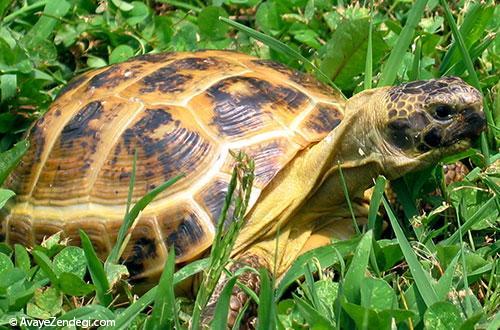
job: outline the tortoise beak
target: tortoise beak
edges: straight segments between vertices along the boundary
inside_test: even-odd
[[[478,107],[476,109],[472,108],[467,108],[462,111],[460,115],[461,119],[456,121],[449,127],[448,132],[443,138],[442,143],[443,146],[450,146],[462,140],[468,140],[472,141],[478,138],[481,133],[486,129],[486,120],[484,112]]]

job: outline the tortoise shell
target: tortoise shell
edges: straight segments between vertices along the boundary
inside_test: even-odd
[[[255,160],[255,181],[249,210],[269,182],[302,149],[318,141],[339,124],[343,115],[343,98],[332,89],[303,74],[289,70],[281,64],[233,52],[221,51],[201,51],[194,53],[169,53],[139,56],[128,61],[86,73],[75,79],[62,91],[49,110],[34,126],[29,135],[31,146],[18,167],[9,177],[6,185],[18,194],[0,216],[3,234],[8,242],[29,245],[40,242],[46,236],[62,231],[72,244],[79,244],[78,229],[86,230],[100,256],[106,256],[114,243],[125,213],[128,189],[135,149],[138,153],[134,201],[165,181],[181,173],[186,176],[157,197],[142,213],[123,256],[132,278],[138,279],[158,275],[163,268],[168,246],[174,246],[177,262],[189,261],[199,255],[210,246],[214,236],[216,223],[232,171],[233,159],[229,151],[244,151]]]

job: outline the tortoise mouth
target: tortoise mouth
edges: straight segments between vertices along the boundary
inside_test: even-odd
[[[446,125],[436,125],[434,124],[420,133],[418,133],[418,140],[417,149],[422,152],[426,152],[432,149],[441,148],[450,148],[462,141],[468,141],[469,147],[480,135],[486,128],[486,121],[484,113],[481,111],[473,112],[471,111],[460,114],[459,120],[451,121],[447,122]]]

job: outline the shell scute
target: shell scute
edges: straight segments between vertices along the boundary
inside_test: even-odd
[[[168,248],[173,247],[178,262],[189,261],[204,252],[212,243],[216,223],[222,208],[234,161],[229,151],[243,150],[256,161],[255,182],[249,210],[270,181],[303,149],[324,137],[342,118],[342,98],[309,76],[294,72],[279,64],[257,60],[249,55],[218,51],[203,51],[194,53],[172,53],[141,56],[120,64],[90,72],[72,82],[69,89],[62,92],[45,116],[33,128],[30,138],[33,145],[7,182],[18,194],[9,213],[0,213],[0,220],[10,242],[31,245],[61,228],[74,245],[79,243],[79,228],[87,232],[100,256],[106,256],[114,243],[125,212],[134,155],[137,149],[136,184],[134,188],[133,203],[158,185],[179,174],[187,175],[157,197],[142,213],[131,234],[131,239],[123,254],[123,262],[128,266],[133,278],[139,280],[161,272]]]

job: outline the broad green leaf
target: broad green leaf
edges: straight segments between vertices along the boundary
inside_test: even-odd
[[[357,329],[369,330],[370,329],[390,329],[392,322],[397,324],[402,321],[406,320],[413,315],[412,311],[392,309],[379,311],[347,302],[344,298],[341,302],[342,307],[346,312],[355,322]]]
[[[131,10],[135,7],[133,5],[125,1],[121,0],[111,0],[112,3],[122,11],[126,12]]]
[[[17,88],[17,75],[15,74],[2,74],[0,77],[1,102],[4,102],[11,98],[15,96]]]
[[[85,254],[82,248],[71,246],[67,246],[54,257],[53,259],[54,273],[59,274],[65,272],[71,273],[82,279],[86,272],[86,265]]]
[[[134,56],[134,52],[133,48],[127,45],[119,45],[112,51],[109,57],[109,63],[112,64],[119,63],[124,61]]]
[[[13,148],[0,154],[0,186],[4,182],[8,175],[17,165],[27,150],[29,146],[29,142],[26,140],[22,140],[15,144]]]
[[[17,244],[14,245],[15,257],[15,263],[16,267],[17,267],[28,273],[31,267],[31,264],[29,255],[25,247],[21,245]]]
[[[384,310],[389,310],[397,306],[397,300],[396,295],[394,291],[385,280],[374,278],[369,277],[364,279],[361,283],[361,306],[377,311]]]
[[[338,85],[341,89],[354,89],[354,77],[359,75],[365,71],[366,57],[368,45],[369,26],[369,22],[368,18],[353,20],[345,20],[341,22],[326,45],[320,69]],[[372,35],[373,63],[378,63],[381,58],[385,53],[387,47],[382,37],[381,33],[374,31]]]
[[[459,329],[462,322],[460,314],[456,307],[452,303],[445,301],[441,301],[443,302],[438,302],[430,306],[427,310],[424,315],[424,324],[427,329],[444,330]]]
[[[201,38],[208,40],[215,40],[227,38],[226,35],[229,29],[229,26],[220,21],[218,17],[226,17],[228,16],[226,12],[222,7],[217,7],[211,6],[203,9],[198,15],[198,20],[197,20]]]
[[[105,60],[99,57],[93,56],[88,56],[87,63],[87,65],[91,68],[99,68],[107,66],[108,64]]]
[[[126,20],[128,24],[132,26],[143,23],[147,20],[151,10],[146,4],[140,1],[134,1],[131,3],[133,7],[130,11],[126,11],[124,14],[127,18]]]
[[[94,291],[95,287],[93,285],[85,283],[81,278],[73,273],[64,272],[59,275],[59,286],[62,292],[68,295],[75,296],[84,296]]]
[[[14,268],[14,265],[9,257],[2,253],[0,253],[0,273],[1,273],[7,270]]]
[[[14,196],[15,196],[15,193],[13,191],[6,189],[0,188],[0,209],[4,207],[8,200]]]
[[[54,271],[53,265],[51,260],[43,253],[39,251],[33,251],[33,256],[37,264],[39,265],[41,269],[49,279],[51,282],[53,286],[57,287],[58,285],[58,279],[57,275]]]
[[[62,308],[62,295],[60,291],[52,287],[48,287],[44,289],[39,289],[35,291],[34,300],[34,304],[37,306],[31,305],[32,311],[31,316],[38,317],[35,315],[32,313],[41,313],[41,316],[54,316],[61,312]],[[28,313],[29,315],[30,306],[28,303]]]
[[[42,12],[45,14],[41,16],[36,23],[24,37],[23,39],[23,43],[27,48],[31,50],[39,45],[41,41],[45,40],[46,41],[56,26],[60,21],[60,19],[66,15],[71,7],[71,5],[65,0],[61,0],[57,1],[48,1],[45,6],[44,11]]]

